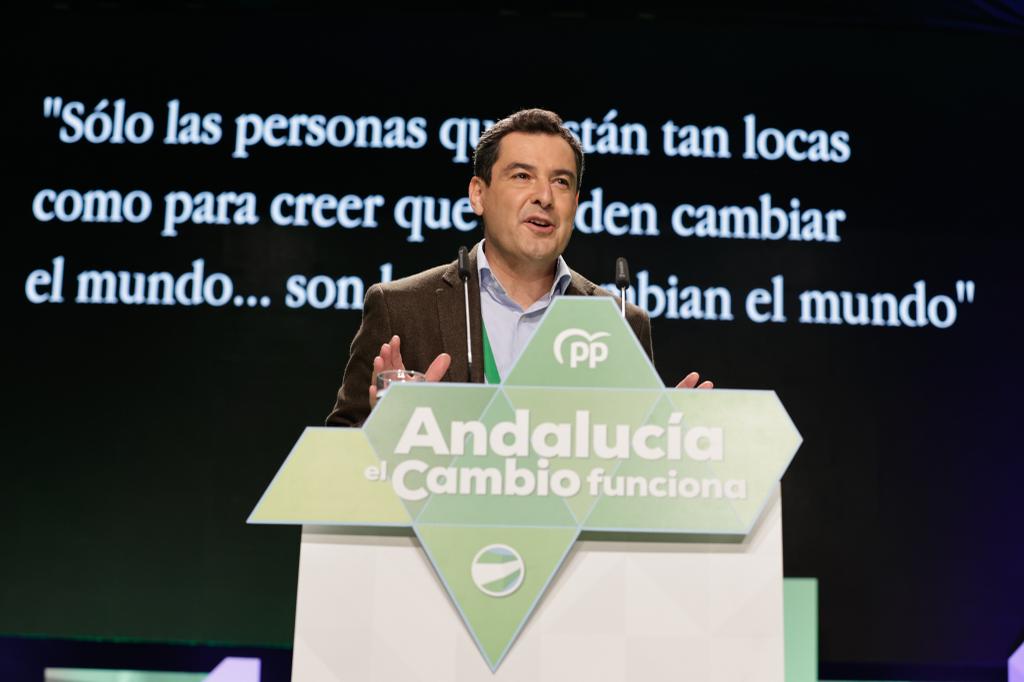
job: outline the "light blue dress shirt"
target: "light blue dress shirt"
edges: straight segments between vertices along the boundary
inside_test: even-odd
[[[561,256],[557,258],[555,277],[551,290],[525,310],[509,296],[490,268],[484,250],[484,239],[477,250],[478,273],[481,292],[481,311],[488,338],[499,374],[503,380],[536,330],[545,311],[555,296],[564,294],[571,279],[569,267]]]

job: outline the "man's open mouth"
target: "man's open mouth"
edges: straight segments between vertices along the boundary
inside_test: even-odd
[[[546,219],[538,217],[530,217],[525,222],[529,223],[538,227],[544,228],[548,228],[553,226],[552,222]]]

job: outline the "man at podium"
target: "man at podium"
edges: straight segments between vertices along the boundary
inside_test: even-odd
[[[330,426],[359,426],[367,418],[377,399],[376,374],[393,368],[423,371],[428,381],[499,382],[526,345],[555,295],[608,296],[613,295],[569,268],[561,254],[572,236],[584,166],[583,148],[556,113],[541,109],[526,109],[499,121],[482,135],[474,154],[474,174],[468,186],[473,211],[482,218],[484,237],[461,262],[457,261],[385,284],[375,283],[366,292],[361,325],[354,338],[336,404],[325,422]],[[625,318],[648,356],[653,359],[650,320],[645,310],[626,302]],[[677,385],[683,388],[712,388],[693,371]]]

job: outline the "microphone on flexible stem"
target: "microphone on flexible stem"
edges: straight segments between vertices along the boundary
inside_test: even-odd
[[[624,319],[625,317],[626,290],[630,284],[630,280],[628,264],[624,257],[617,257],[615,264],[615,283],[620,291],[620,300],[621,313]]]
[[[470,276],[470,267],[467,247],[461,246],[458,252],[458,266],[459,276],[463,283],[464,292],[466,325],[466,335],[468,366],[468,381],[472,382],[473,373],[472,369],[473,361],[472,348],[470,332],[470,310],[468,288],[468,283]]]

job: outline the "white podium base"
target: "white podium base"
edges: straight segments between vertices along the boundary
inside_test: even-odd
[[[742,544],[578,541],[497,671],[491,673],[416,538],[352,535],[343,530],[306,526],[302,534],[293,661],[294,682],[649,682],[672,681],[702,682],[784,682],[781,504],[777,487],[756,527]]]

